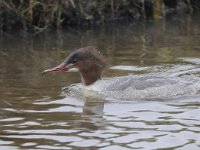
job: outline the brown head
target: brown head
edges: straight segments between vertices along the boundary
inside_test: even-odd
[[[66,60],[56,67],[49,69],[46,70],[42,72],[44,74],[54,72],[62,72],[69,71],[75,68],[80,72],[83,84],[85,85],[89,85],[93,83],[97,80],[101,78],[102,73],[106,66],[105,60],[104,59],[102,55],[96,48],[92,46],[88,46],[88,47],[81,48],[73,52],[68,56]]]

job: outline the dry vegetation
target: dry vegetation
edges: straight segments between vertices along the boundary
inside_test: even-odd
[[[0,0],[0,30],[21,29],[28,31],[43,30],[49,28],[49,27],[56,28],[64,26],[69,26],[90,25],[101,24],[118,20],[125,20],[129,21],[133,20],[137,18],[158,18],[163,15],[165,8],[170,7],[175,8],[179,7],[177,3],[181,2],[185,4],[189,9],[190,13],[196,10],[200,7],[200,1],[198,0],[148,0],[101,0],[103,1],[95,0]],[[174,7],[169,4],[177,5]],[[178,2],[175,4],[174,2]]]

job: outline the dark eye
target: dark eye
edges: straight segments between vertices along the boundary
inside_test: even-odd
[[[77,63],[77,59],[74,59],[70,62],[74,64]]]
[[[73,53],[69,56],[68,60],[70,64],[71,63],[74,64],[78,62],[79,58],[79,57],[77,53]]]

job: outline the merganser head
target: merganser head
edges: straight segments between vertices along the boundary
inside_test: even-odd
[[[61,64],[56,67],[43,71],[42,74],[44,74],[54,72],[64,72],[66,71],[71,72],[69,71],[75,68],[80,72],[82,80],[82,83],[87,86],[93,83],[97,80],[101,78],[102,73],[106,66],[105,60],[104,59],[102,55],[96,48],[92,46],[88,46],[88,47],[81,48],[71,53]]]

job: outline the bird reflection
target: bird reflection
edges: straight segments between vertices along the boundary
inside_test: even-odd
[[[85,101],[82,113],[82,117],[87,118],[87,122],[89,122],[96,126],[96,129],[101,128],[105,126],[105,119],[103,118],[104,114],[104,101],[99,99],[100,100],[95,99],[95,101],[88,97],[86,98],[85,96]]]

